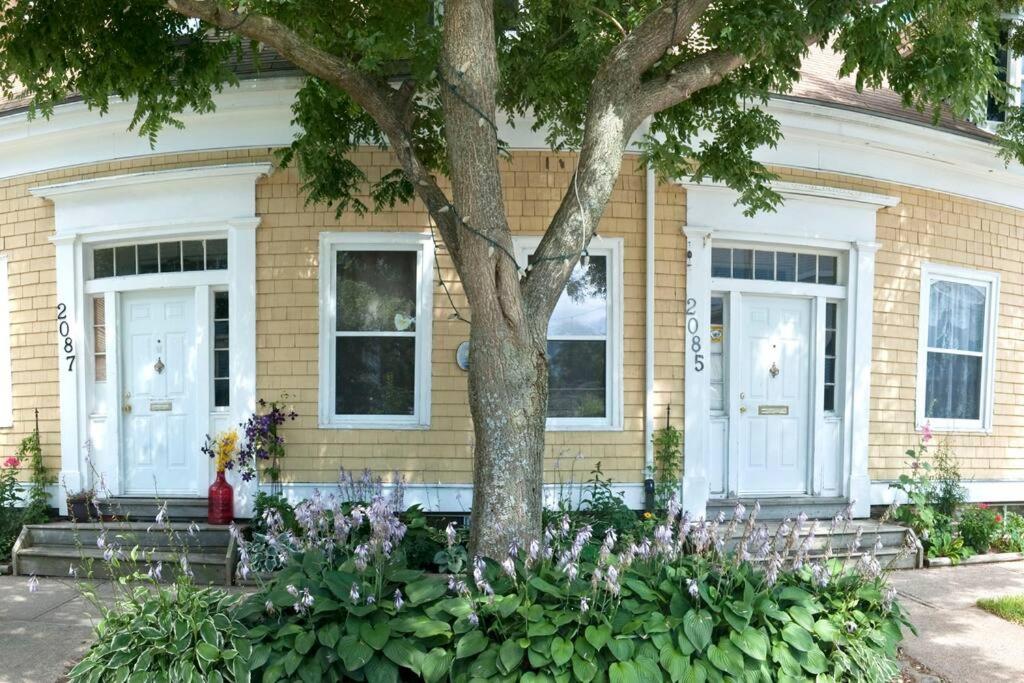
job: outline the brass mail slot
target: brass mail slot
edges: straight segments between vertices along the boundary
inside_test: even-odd
[[[151,412],[172,411],[172,401],[152,401],[149,406]]]
[[[784,416],[789,414],[789,405],[760,405],[758,408],[758,415],[782,415]]]

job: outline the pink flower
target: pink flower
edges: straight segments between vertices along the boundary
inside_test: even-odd
[[[923,443],[927,444],[933,437],[932,430],[930,426],[930,423],[926,423],[922,428],[922,435],[921,439]]]
[[[8,468],[15,469],[19,468],[21,464],[18,458],[14,456],[10,456],[3,461],[3,467]]]

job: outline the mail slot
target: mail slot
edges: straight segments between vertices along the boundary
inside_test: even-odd
[[[758,415],[780,415],[784,416],[789,414],[789,405],[760,405],[758,408]]]
[[[172,411],[172,401],[151,401],[149,407],[151,412]]]

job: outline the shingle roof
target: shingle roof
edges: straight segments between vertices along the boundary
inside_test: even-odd
[[[787,99],[846,109],[929,127],[933,126],[932,112],[920,112],[904,107],[899,95],[886,88],[858,92],[852,77],[840,78],[836,77],[842,57],[828,49],[814,49],[801,67],[801,78],[790,93],[779,97]],[[243,80],[301,75],[301,71],[270,49],[261,48],[258,66],[254,54],[247,48],[242,57],[231,62],[233,71]],[[954,117],[948,112],[943,112],[937,127],[948,132],[984,139],[991,139],[991,134],[968,121]],[[11,98],[0,101],[0,116],[26,111],[31,98],[26,91],[22,91]],[[72,96],[66,101],[73,102],[79,98]]]

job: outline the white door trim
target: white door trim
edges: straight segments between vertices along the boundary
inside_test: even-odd
[[[202,330],[203,348],[209,347],[210,287],[225,288],[229,292],[232,384],[230,412],[199,411],[203,434],[244,420],[256,406],[255,325],[256,315],[255,230],[259,223],[255,201],[257,181],[272,170],[268,163],[197,167],[81,181],[29,189],[35,196],[52,200],[55,206],[56,302],[66,310],[71,343],[80,361],[70,370],[63,364],[59,374],[60,404],[61,480],[69,490],[100,486],[100,476],[106,488],[117,494],[122,486],[119,470],[120,455],[121,407],[118,336],[116,328],[119,292],[143,289],[195,289],[197,328]],[[228,239],[228,270],[176,274],[166,279],[144,275],[88,280],[88,257],[94,245],[199,237]],[[105,297],[109,344],[107,387],[96,387],[91,372],[88,296]],[[236,516],[249,515],[257,483],[235,482]],[[209,480],[213,465],[200,453],[195,454],[197,466]],[[196,399],[209,407],[210,387],[201,382]],[[54,362],[65,357],[61,338]],[[66,511],[64,497],[54,502]],[[205,363],[209,377],[209,357],[201,353]]]
[[[857,334],[847,334],[842,365],[845,386],[841,446],[842,493],[855,501],[854,513],[866,517],[870,507],[870,479],[868,471],[868,435],[870,402],[872,305],[874,281],[876,212],[899,202],[895,197],[829,188],[785,183],[775,186],[785,200],[777,212],[747,217],[736,203],[736,193],[722,186],[687,184],[687,225],[682,228],[687,240],[684,401],[686,435],[684,447],[683,507],[693,515],[704,515],[709,497],[709,419],[710,375],[700,370],[699,358],[710,321],[710,298],[712,291],[725,291],[730,298],[730,323],[735,321],[745,285],[765,293],[798,293],[789,286],[754,282],[733,285],[711,278],[711,252],[713,240],[761,242],[770,234],[772,243],[831,249],[847,254],[847,286],[817,286],[800,293],[814,298],[846,299],[845,329]],[[816,408],[813,443],[817,446],[825,417]],[[737,414],[736,392],[729,390],[729,415]],[[731,378],[738,370],[731,353],[728,361]],[[737,490],[733,472],[728,474],[728,490]],[[729,431],[729,443],[733,443],[735,430]],[[816,480],[811,491],[820,490]],[[816,334],[821,328],[815,317]],[[818,461],[812,468],[817,476]],[[815,348],[821,344],[815,335]]]

